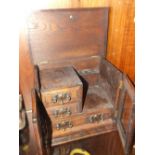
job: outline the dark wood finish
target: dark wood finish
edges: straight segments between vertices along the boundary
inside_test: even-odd
[[[135,146],[134,144],[132,150],[131,155],[135,155]]]
[[[78,87],[67,88],[59,89],[46,92],[42,92],[42,100],[46,107],[51,107],[52,105],[52,107],[65,105],[65,104],[69,105],[67,104],[74,104],[74,105],[78,104],[77,107],[80,107],[76,110],[80,112],[81,112],[82,98],[82,90],[80,86],[76,86]],[[64,94],[66,93],[70,94],[71,98],[70,101],[63,103],[61,102],[64,102],[60,100],[59,99],[57,103],[53,104],[52,99],[52,97],[56,95],[57,94]]]
[[[86,9],[76,10],[47,10],[37,12],[31,15],[28,25],[28,36],[31,53],[34,65],[38,65],[39,69],[41,65],[42,65],[50,63],[50,65],[55,64],[59,65],[61,61],[61,68],[46,69],[46,68],[39,70],[39,76],[37,80],[40,84],[42,102],[47,110],[47,102],[50,106],[51,100],[51,95],[53,96],[50,91],[56,90],[55,94],[62,91],[61,89],[67,89],[74,86],[76,80],[76,87],[79,83],[76,76],[74,77],[71,71],[67,68],[62,68],[69,62],[74,62],[74,58],[77,62],[81,57],[86,60],[91,58],[95,58],[99,57],[99,66],[94,66],[95,70],[87,65],[87,68],[80,70],[75,70],[80,77],[83,83],[84,94],[83,95],[83,110],[81,114],[74,114],[69,118],[63,117],[59,119],[51,117],[52,135],[52,145],[56,145],[54,141],[61,144],[78,139],[112,131],[114,125],[112,117],[117,115],[117,107],[120,106],[118,102],[119,90],[121,87],[122,76],[123,74],[107,61],[100,59],[105,56],[106,38],[106,34],[108,19],[108,10],[104,8],[100,9],[92,9],[92,11]],[[128,136],[131,136],[130,133],[126,133],[126,137],[122,141],[125,149],[125,153],[128,153],[128,146],[124,142],[124,141],[128,142]],[[91,45],[87,46],[90,40],[89,36],[97,38],[97,43]],[[91,16],[95,16],[94,12],[101,16],[95,19],[96,23],[90,23]],[[83,17],[81,16],[81,12],[86,16],[85,21],[87,24],[87,32],[86,30],[85,23],[83,26]],[[76,30],[79,33],[77,38],[74,39],[74,44],[70,41],[76,33]],[[106,108],[99,106],[105,102],[110,102]],[[96,79],[94,83],[91,83],[92,75],[96,75]],[[106,109],[110,104],[111,111],[107,113]],[[70,91],[70,93],[74,99],[74,89]],[[92,124],[93,120],[90,121],[90,116],[97,124]],[[77,25],[81,25],[79,29],[75,29]],[[98,47],[92,50],[93,45]],[[83,35],[88,36],[87,41]],[[101,123],[97,123],[102,117]],[[110,128],[106,123],[106,122],[110,123]],[[63,37],[67,35],[67,40]],[[99,24],[97,29],[96,25],[93,24]],[[53,23],[55,28],[53,32]],[[89,109],[89,107],[93,107],[94,109]],[[82,47],[88,46],[87,49]],[[100,127],[102,127],[102,132],[101,133]],[[104,31],[100,31],[102,27]],[[98,112],[98,108],[102,110]],[[45,131],[43,127],[41,131]],[[128,143],[132,143],[130,139]],[[133,130],[133,125],[130,130]],[[59,48],[61,44],[63,47]],[[59,75],[63,73],[64,71],[64,75]],[[82,102],[82,97],[80,94],[81,100]],[[90,34],[93,30],[94,33]],[[71,136],[69,139],[66,137]],[[76,53],[73,52],[73,48]],[[93,55],[91,51],[94,51]],[[69,64],[72,66],[75,64]],[[111,119],[111,122],[107,119]],[[122,140],[122,136],[120,133],[121,138]],[[102,13],[102,15],[97,12]],[[55,37],[57,37],[55,42]],[[120,113],[119,109],[118,113]]]
[[[97,81],[98,81],[98,78],[97,78]],[[115,89],[118,90],[118,89]],[[74,61],[74,60],[73,60]],[[42,62],[41,63],[42,63]],[[44,63],[44,62],[43,62]],[[83,77],[83,76],[82,77]],[[84,78],[85,79],[85,78]],[[114,93],[115,94],[115,93]],[[116,96],[117,96],[117,95]],[[116,97],[117,98],[117,97]]]
[[[77,71],[84,70],[84,69],[88,69],[88,66],[90,70],[91,69],[98,70],[99,68],[101,57],[99,56],[94,56],[87,58],[71,59],[66,59],[62,61],[56,62],[52,62],[54,61],[47,63],[49,64],[40,64],[39,67],[40,70],[44,69],[53,68],[57,68],[67,66],[73,66],[74,69],[75,67]]]
[[[56,118],[57,118],[61,117],[59,118],[64,117],[62,118],[68,117],[73,114],[76,113],[77,113],[78,106],[77,108],[74,103],[72,104],[68,104],[61,106],[53,106],[55,107],[51,106],[46,109],[49,116],[50,115],[52,119],[52,120]],[[65,112],[61,114],[60,110],[61,111],[65,110],[63,109],[67,109],[71,112],[69,113],[66,112],[65,114]],[[59,111],[59,115],[56,115],[56,111]]]
[[[43,69],[38,71],[39,73],[38,80],[37,80],[40,84],[40,90],[39,90],[41,97],[43,103],[46,109],[50,108],[51,107],[56,107],[60,109],[61,108],[65,105],[68,105],[67,109],[68,108],[70,108],[70,103],[72,106],[73,111],[69,111],[72,113],[76,112],[81,112],[82,110],[82,99],[83,89],[83,85],[80,79],[72,67],[60,67],[62,68]],[[73,106],[74,104],[74,108]]]
[[[122,73],[113,65],[108,61],[104,59],[101,64],[100,70],[102,78],[107,81],[110,86],[110,90],[109,90],[110,92],[108,93],[111,93],[114,101],[115,101],[115,107],[117,103],[117,101],[116,103],[117,97],[117,91],[119,87],[120,83],[120,82],[122,79]]]
[[[88,125],[88,124],[80,126],[81,127],[75,128],[74,129],[72,133],[72,131],[61,134],[62,136],[56,137],[55,136],[52,140],[52,146],[56,146],[61,144],[65,144],[69,142],[73,142],[77,140],[81,140],[83,139],[92,137],[98,135],[109,133],[115,131],[116,131],[116,126],[112,119],[108,119],[98,124],[96,123],[95,125],[93,124]],[[60,134],[62,132],[59,132],[59,136]]]
[[[31,93],[32,95],[32,120],[34,129],[35,139],[35,144],[37,144],[36,147],[37,145],[38,154],[41,155],[44,153],[42,147],[41,131],[39,130],[41,129],[39,119],[40,121],[39,116],[40,118],[38,110],[38,104],[36,100],[37,100],[35,88],[34,90],[33,88]]]
[[[96,84],[92,86],[89,86],[88,90],[85,90],[87,88],[85,84],[83,85],[84,91],[87,94],[83,95],[85,96],[84,102],[83,109],[82,113],[76,114],[72,113],[70,116],[66,116],[54,117],[52,114],[52,109],[54,112],[54,108],[50,107],[49,109],[50,105],[45,104],[45,106],[47,113],[51,119],[52,131],[51,135],[52,139],[52,146],[65,143],[71,141],[75,141],[75,140],[84,138],[108,132],[115,130],[116,130],[116,126],[114,121],[112,120],[113,112],[113,102],[111,94],[107,92],[109,85],[100,75]],[[66,122],[67,121],[71,122],[73,126],[72,128],[68,128],[64,130],[57,130],[57,124]],[[96,116],[97,115],[101,115],[102,118],[103,119],[93,123],[89,122],[89,118],[92,116]],[[55,108],[59,110],[62,106],[61,104],[61,106],[56,106]],[[65,107],[69,107],[68,105]],[[49,93],[48,90],[47,93]],[[64,105],[63,108],[65,108]]]
[[[109,61],[115,65],[122,71],[123,71],[128,74],[128,75],[132,81],[133,83],[134,81],[135,70],[134,67],[134,13],[134,0],[125,0],[127,1],[122,0],[118,1],[114,0],[102,0],[100,1],[96,0],[90,1],[92,0],[86,0],[88,1],[82,0],[78,1],[78,0],[73,1],[71,0],[64,0],[54,1],[50,0],[46,5],[46,7],[42,5],[40,9],[47,8],[45,9],[60,8],[86,8],[103,7],[107,6],[110,7],[109,16],[108,38],[107,53],[107,57]],[[22,29],[20,33],[20,44],[19,42],[20,48],[20,81],[21,91],[23,91],[23,93],[26,103],[26,109],[29,110],[31,109],[31,97],[30,91],[31,93],[31,88],[33,88],[33,79],[28,77],[33,77],[33,66],[31,66],[30,58],[29,54],[29,50],[27,46],[27,41],[25,38],[26,34],[26,30]],[[123,44],[123,49],[122,47]]]
[[[83,8],[106,7],[110,7],[109,16],[108,40],[107,51],[107,59],[118,68],[123,72],[124,72],[129,76],[132,81],[133,83],[135,79],[135,43],[134,45],[135,39],[135,25],[134,21],[135,13],[135,1],[133,0],[125,0],[127,1],[122,0],[116,1],[118,0],[99,0],[101,1],[95,0],[79,0],[73,0],[75,1],[69,0],[64,0],[54,1],[50,0],[46,5],[47,6],[42,6],[41,9],[46,8],[46,9],[61,8],[69,8],[67,9],[74,8]]]
[[[133,146],[134,138],[135,118],[135,107],[134,94],[135,94],[133,85],[132,84],[129,80],[125,74],[123,77],[123,78],[121,91],[119,99],[118,113],[117,122],[117,126],[121,139],[125,152],[127,155],[132,152],[131,151]]]
[[[72,67],[60,67],[62,68],[46,69],[39,71],[41,86],[41,91],[43,92],[48,90],[49,91],[55,89],[68,88],[80,85],[82,85],[82,83],[78,77],[76,73]]]
[[[21,94],[23,94],[23,96],[25,103],[25,109],[28,111],[32,109],[31,91],[32,88],[34,88],[34,66],[31,62],[29,50],[28,45],[28,41],[26,37],[26,28],[24,27],[20,35],[19,46],[19,78]]]
[[[50,155],[51,151],[51,138],[50,134],[52,129],[51,128],[51,122],[47,114],[46,115],[46,111],[44,107],[45,106],[43,106],[39,96],[38,95],[37,91],[34,89],[32,89],[32,107],[32,112],[31,114],[33,126],[34,136],[35,134],[34,138],[35,144],[37,148],[37,154],[40,155]]]
[[[64,118],[60,120],[61,119],[55,120],[57,119],[52,119],[53,131],[53,141],[59,141],[55,138],[60,139],[62,140],[58,143],[64,143],[68,141],[72,141],[76,139],[80,139],[84,137],[87,137],[95,135],[103,132],[107,132],[111,131],[115,129],[113,119],[112,121],[113,111],[113,106],[111,102],[110,95],[109,97],[103,87],[95,86],[90,88],[89,87],[88,91],[84,104],[83,110],[82,113],[76,114],[74,114],[68,117],[64,117]],[[65,122],[63,121],[70,121],[74,127],[66,129],[65,131],[61,130],[57,130],[56,127],[57,123],[61,122]],[[102,118],[98,119],[93,122],[90,122],[90,117],[94,116],[96,117],[97,115],[101,115]],[[62,136],[64,136],[64,140],[63,142],[63,138]],[[54,142],[53,145],[55,145]],[[62,137],[62,138],[58,138],[61,137]]]
[[[96,56],[100,55],[105,56],[106,51],[107,39],[107,34],[108,22],[107,24],[108,16],[108,7],[103,9],[81,9],[59,10],[47,10],[41,11],[34,13],[29,17],[28,24],[28,29],[29,29],[28,33],[29,43],[33,61],[33,63],[38,65],[50,62],[55,62],[71,59],[83,58],[87,57]]]
[[[99,70],[101,61],[102,58],[99,56],[94,56],[92,57],[87,58],[73,59],[75,60],[71,59],[66,60],[59,62],[50,62],[47,64],[43,64],[38,66],[39,70],[50,69],[54,68],[58,68],[71,66],[80,74],[78,75],[82,75],[90,85],[94,85],[97,82],[99,74]],[[89,74],[85,74],[84,71],[88,71],[86,70],[95,71],[94,73]]]
[[[119,136],[117,132],[115,131],[113,131],[113,132],[101,134],[102,135],[95,136],[90,138],[86,138],[81,140],[76,141],[62,145],[60,145],[53,147],[53,155],[69,155],[70,152],[75,148],[80,148],[86,150],[92,155],[105,155],[103,154],[110,155],[124,155],[124,153],[122,147],[121,141],[119,140]]]

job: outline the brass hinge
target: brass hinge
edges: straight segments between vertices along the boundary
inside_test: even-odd
[[[123,82],[124,81],[120,80],[119,85],[119,89],[122,89],[123,87]]]

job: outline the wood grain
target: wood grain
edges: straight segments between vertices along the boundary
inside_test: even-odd
[[[39,11],[34,12],[28,19],[28,37],[31,55],[32,55],[32,59],[34,64],[39,65],[43,63],[67,61],[83,58],[88,58],[102,55],[104,58],[106,53],[107,40],[108,18],[108,11],[109,9],[105,7],[105,8],[79,9],[51,9]]]
[[[46,6],[45,6],[41,9],[50,8],[64,8],[95,7],[99,7],[108,6],[110,7],[109,24],[108,40],[107,55],[107,59],[113,64],[119,68],[120,70],[125,72],[134,83],[135,72],[135,70],[134,63],[135,65],[134,55],[135,57],[134,48],[134,0],[129,0],[125,1],[121,0],[103,0],[99,1],[95,0],[94,1],[88,0],[73,0],[75,1],[67,0],[61,0],[55,1],[49,0]],[[31,106],[30,91],[33,85],[33,79],[28,77],[33,77],[33,71],[29,53],[28,46],[26,39],[26,32],[24,28],[21,30],[20,37],[20,44],[19,42],[20,48],[20,55],[19,59],[20,63],[20,86],[21,90],[23,93],[26,103],[26,109],[31,109]]]
[[[28,45],[26,37],[26,29],[24,26],[23,29],[21,31],[19,41],[19,73],[20,91],[23,96],[25,102],[25,106],[26,110],[31,110],[32,105],[31,96],[31,90],[34,86],[34,77],[33,66],[31,62],[29,51]]]
[[[135,61],[134,38],[134,0],[129,0],[125,1],[121,0],[120,1],[116,0],[111,0],[110,5],[111,6],[110,13],[109,29],[108,40],[107,57],[110,62],[116,66],[122,71],[126,73],[133,82],[134,82],[135,76]]]
[[[68,0],[59,0],[55,1],[51,0],[48,0],[44,7],[45,8],[66,8],[97,7],[103,7],[107,6],[110,7],[110,16],[108,40],[107,57],[109,61],[110,61],[124,72],[127,73],[131,80],[134,82],[135,78],[135,58],[134,60],[135,54],[135,46],[134,41],[135,43],[134,37],[135,33],[134,22],[135,10],[134,12],[135,6],[135,1],[133,0],[125,0],[127,1],[119,0]]]
[[[97,136],[96,136],[82,140],[75,141],[73,144],[73,142],[62,145],[56,146],[58,147],[53,147],[53,155],[56,155],[56,151],[57,152],[61,155],[66,154],[64,155],[69,155],[69,153],[72,149],[77,148],[81,148],[86,150],[92,154],[93,155],[124,155],[118,133],[115,131],[113,132],[104,134]]]
[[[101,1],[95,0],[56,0],[58,1],[49,0],[47,3],[46,8],[63,8],[96,7],[101,7],[108,6],[110,7],[109,26],[108,40],[107,55],[107,59],[115,65],[121,70],[128,74],[128,75],[134,83],[135,72],[134,63],[135,65],[134,55],[135,57],[134,48],[134,0],[99,0]],[[26,104],[25,106],[27,110],[31,110],[31,90],[33,86],[33,70],[26,39],[26,32],[24,28],[20,31],[20,38],[19,47],[20,45],[19,54],[19,60],[20,64],[19,68],[20,78],[20,91],[23,95]],[[108,134],[104,136],[102,143],[103,146],[98,148],[100,150],[97,152],[103,152],[108,155],[108,154],[112,155],[114,154],[123,155],[123,153],[119,137],[117,133],[113,132]],[[33,138],[33,136],[32,117],[28,117],[30,133],[31,133],[30,140],[32,145],[30,145],[31,153],[36,154],[38,153],[34,153],[36,150]],[[98,137],[97,142],[91,143],[94,147],[94,144],[98,143]],[[95,148],[90,146],[90,149]],[[88,141],[90,142],[90,138]],[[89,145],[84,145],[87,146]]]

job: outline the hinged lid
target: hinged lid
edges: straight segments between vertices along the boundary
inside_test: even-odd
[[[33,12],[28,19],[28,37],[31,54],[34,65],[46,64],[50,62],[58,62],[83,58],[98,57],[104,57],[106,52],[107,37],[108,19],[108,8],[91,8],[87,9],[66,9],[44,10]]]

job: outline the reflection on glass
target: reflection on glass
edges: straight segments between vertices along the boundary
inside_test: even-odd
[[[127,93],[126,92],[125,96],[123,108],[123,112],[121,118],[121,122],[125,132],[126,135],[128,130],[130,118],[132,110],[131,111],[132,106],[132,102],[131,99]]]

